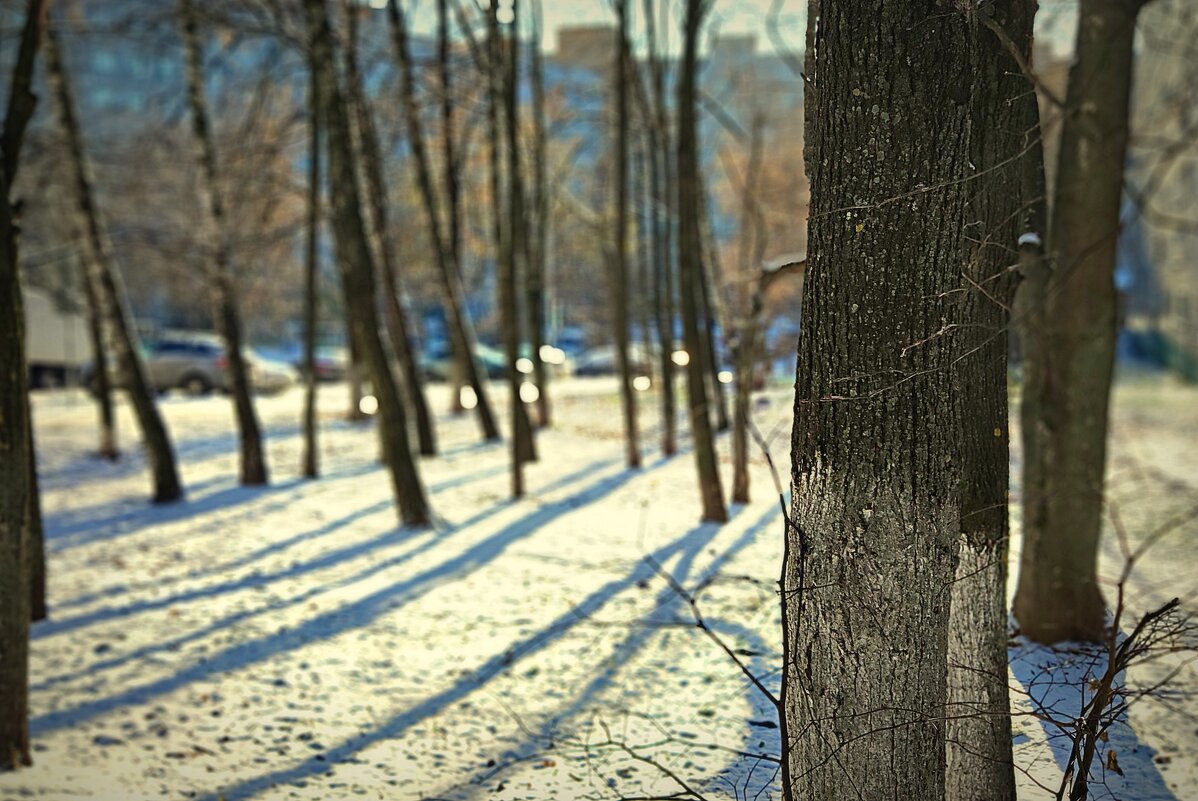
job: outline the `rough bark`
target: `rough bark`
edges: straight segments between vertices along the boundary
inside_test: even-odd
[[[193,0],[180,0],[181,35],[186,53],[186,88],[191,117],[193,144],[198,166],[202,232],[208,255],[207,275],[215,325],[224,342],[230,393],[237,421],[240,441],[240,480],[243,485],[263,485],[269,482],[260,426],[251,395],[251,379],[244,349],[231,249],[227,228],[225,200],[221,188],[215,143],[207,108],[202,47]]]
[[[1007,370],[1009,311],[1013,300],[1012,255],[1036,198],[1024,196],[1026,161],[1039,155],[1028,146],[1037,133],[1035,97],[1004,41],[1018,46],[1022,60],[1030,60],[1035,5],[1027,0],[1003,0],[986,8],[983,21],[974,28],[971,157],[975,172],[968,185],[970,202],[967,233],[975,248],[962,273],[959,345],[961,356],[956,362],[961,468],[959,561],[951,597],[949,649],[946,796],[951,801],[1014,801],[1015,793],[1007,670],[1007,596],[1009,449]]]
[[[22,140],[37,101],[31,90],[41,29],[45,18],[44,0],[28,1],[0,141],[0,343],[0,376],[7,390],[0,392],[0,773],[31,763],[28,723],[28,669],[30,606],[31,494],[35,492],[28,392],[28,375],[24,347],[24,318],[18,254],[19,229],[11,193],[19,162]]]
[[[53,25],[45,30],[47,66],[61,124],[68,145],[79,227],[84,233],[84,260],[90,281],[95,288],[117,358],[117,364],[139,424],[153,479],[153,499],[155,503],[173,502],[182,498],[183,492],[178,476],[173,449],[145,373],[125,295],[112,251],[94,197],[92,171],[85,152],[80,123],[75,109],[69,76],[62,59]]]
[[[628,227],[628,164],[629,140],[628,85],[629,75],[627,45],[627,0],[615,0],[617,23],[615,53],[616,61],[613,93],[616,109],[612,168],[615,175],[615,196],[614,239],[611,263],[611,275],[612,313],[617,369],[619,379],[621,403],[624,420],[626,463],[629,468],[639,468],[640,454],[636,400],[629,358],[629,315],[627,249]]]
[[[687,0],[684,28],[684,52],[678,86],[677,182],[678,192],[680,301],[685,345],[691,357],[686,366],[689,415],[702,504],[702,520],[725,523],[727,514],[714,446],[707,395],[706,377],[702,360],[696,356],[701,348],[699,283],[702,279],[702,245],[700,219],[702,212],[702,189],[700,185],[698,138],[696,115],[696,81],[698,40],[704,17],[711,6],[711,0]]]
[[[373,259],[361,213],[361,199],[354,157],[347,104],[338,83],[333,38],[324,0],[305,0],[304,8],[309,38],[311,66],[316,76],[316,105],[326,137],[334,239],[343,290],[349,310],[351,337],[361,350],[380,412],[380,437],[384,460],[390,473],[401,521],[410,526],[427,526],[430,522],[430,512],[409,442],[404,409],[380,336],[376,303]]]
[[[475,355],[473,331],[465,310],[464,292],[461,281],[460,270],[454,256],[452,226],[448,242],[438,214],[438,202],[417,102],[406,18],[398,0],[392,0],[387,6],[393,44],[401,75],[401,101],[420,192],[428,223],[431,241],[440,274],[453,351],[467,383],[474,391],[477,402],[475,409],[484,439],[490,442],[499,439],[500,435]]]
[[[316,348],[318,328],[318,278],[321,211],[321,158],[322,138],[317,104],[316,73],[311,70],[309,94],[309,158],[307,222],[304,274],[304,376],[305,388],[302,420],[304,441],[301,466],[302,475],[306,478],[316,478],[319,473],[319,460],[317,410]]]
[[[368,217],[383,285],[383,309],[391,346],[399,364],[407,400],[413,411],[420,454],[433,457],[437,452],[434,426],[424,388],[424,379],[418,357],[412,346],[411,323],[402,302],[402,290],[398,275],[399,265],[390,228],[390,217],[382,152],[369,102],[363,89],[357,56],[357,34],[356,13],[348,2],[344,2],[345,16],[349,23],[345,51],[346,77],[349,101],[352,106],[366,189]]]
[[[1076,46],[1069,78],[1047,247],[1051,269],[1040,343],[1026,356],[1046,358],[1051,366],[1029,366],[1046,378],[1034,400],[1040,414],[1024,428],[1029,460],[1024,482],[1025,504],[1022,556],[1014,612],[1024,634],[1038,641],[1052,643],[1067,640],[1102,641],[1105,631],[1105,606],[1096,575],[1102,512],[1109,402],[1117,329],[1117,300],[1114,271],[1128,132],[1136,18],[1145,0],[1083,0],[1079,7]]]
[[[788,798],[943,800],[945,791],[945,718],[949,598],[959,537],[956,413],[951,367],[957,348],[951,337],[937,334],[955,315],[951,296],[968,253],[964,228],[971,83],[966,14],[949,13],[934,0],[823,2],[809,55],[808,100],[815,96],[817,112],[808,107],[805,138],[811,202],[792,446],[792,514],[784,571],[784,755]]]

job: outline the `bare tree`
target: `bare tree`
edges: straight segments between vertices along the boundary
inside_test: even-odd
[[[100,429],[98,456],[109,461],[116,461],[120,455],[117,442],[115,414],[112,397],[112,385],[105,343],[103,312],[95,285],[85,267],[80,275],[85,294],[89,335],[92,353],[92,365],[89,388],[96,400]]]
[[[529,256],[526,274],[526,307],[533,381],[538,390],[536,403],[538,427],[545,428],[551,425],[551,410],[549,396],[549,375],[541,351],[546,344],[545,292],[549,234],[551,220],[548,178],[548,138],[543,58],[541,51],[543,32],[543,12],[541,0],[534,0],[531,16],[533,20],[529,59],[533,130],[532,156],[532,213],[530,219],[535,221],[529,241]]]
[[[186,53],[187,96],[191,114],[193,142],[199,169],[202,229],[209,254],[207,261],[214,322],[224,341],[229,384],[239,430],[241,463],[240,480],[243,485],[262,485],[268,483],[268,473],[259,422],[251,395],[251,379],[243,345],[241,317],[237,304],[237,292],[226,224],[226,211],[219,180],[217,155],[207,108],[202,48],[196,11],[192,0],[180,0],[181,35]]]
[[[613,96],[616,110],[612,162],[611,167],[614,172],[614,234],[611,256],[610,279],[616,360],[624,420],[626,461],[629,468],[640,467],[640,456],[636,396],[633,387],[629,352],[628,273],[627,263],[628,213],[629,112],[628,93],[630,73],[628,65],[628,25],[627,0],[613,0],[617,18]]]
[[[89,279],[96,291],[117,357],[119,373],[126,387],[140,427],[152,473],[154,503],[179,501],[183,494],[177,471],[173,449],[146,377],[131,318],[110,242],[105,231],[94,196],[92,171],[85,150],[80,122],[76,113],[69,75],[62,58],[54,25],[46,28],[46,55],[51,84],[56,98],[60,123],[66,138],[73,181],[79,228],[84,232],[84,259]]]
[[[373,257],[361,213],[362,206],[350,127],[349,109],[338,82],[333,37],[324,0],[303,0],[309,40],[311,67],[316,76],[316,104],[326,138],[333,230],[344,295],[352,309],[348,315],[352,338],[361,352],[379,407],[381,422],[380,436],[384,460],[389,470],[401,520],[410,526],[427,526],[430,522],[430,512],[409,443],[404,408],[380,337],[376,304]]]
[[[317,106],[318,94],[315,71],[311,69],[309,93],[309,163],[304,284],[304,352],[303,356],[305,391],[303,415],[304,442],[301,468],[304,478],[317,478],[319,471],[319,451],[318,446],[316,350],[318,323],[318,288],[322,182],[321,154],[322,144],[320,117]]]
[[[418,357],[412,345],[411,326],[402,299],[403,292],[398,275],[399,267],[391,231],[383,157],[369,100],[363,88],[357,56],[357,12],[347,0],[342,3],[347,24],[345,55],[347,93],[354,112],[354,120],[368,201],[366,209],[383,284],[383,306],[391,344],[399,364],[407,399],[413,410],[420,453],[427,456],[436,455],[437,449],[433,422],[424,390],[424,379]]]
[[[696,80],[698,39],[704,18],[711,8],[712,0],[687,0],[684,28],[684,52],[678,86],[677,180],[678,190],[680,301],[686,350],[690,355],[686,368],[689,413],[701,495],[704,521],[726,522],[727,514],[714,446],[707,395],[706,373],[702,359],[698,357],[701,347],[699,283],[702,279],[702,242],[700,221],[703,206],[696,115]]]
[[[8,96],[8,103],[0,136],[0,375],[4,376],[6,390],[0,394],[0,773],[31,763],[28,727],[28,670],[30,607],[31,494],[37,490],[32,482],[32,446],[24,340],[24,319],[18,255],[19,222],[11,194],[25,131],[37,103],[31,89],[45,9],[44,0],[29,0]]]
[[[967,16],[930,0],[896,4],[878,0],[856,0],[810,7],[806,107],[806,157],[811,188],[807,269],[797,370],[792,456],[792,497],[783,574],[784,707],[784,788],[792,799],[944,798],[948,606],[959,538],[956,392],[951,369],[958,348],[950,333],[957,316],[954,296],[969,249],[962,229],[967,213],[972,34]]]
[[[485,441],[498,440],[500,436],[475,354],[474,334],[466,311],[459,264],[455,259],[452,230],[448,242],[439,217],[437,193],[435,189],[417,100],[406,18],[398,0],[391,0],[387,7],[395,52],[401,74],[401,99],[420,192],[428,222],[431,242],[441,279],[444,302],[453,350],[466,381],[475,394],[478,419]]]
[[[1101,641],[1106,628],[1105,606],[1096,576],[1101,524],[1110,392],[1117,330],[1117,296],[1114,273],[1126,153],[1136,19],[1147,0],[1083,0],[1079,7],[1075,52],[1070,71],[1049,227],[1044,245],[1049,270],[1042,326],[1029,334],[1042,340],[1025,350],[1025,371],[1045,378],[1025,390],[1022,433],[1024,438],[1023,545],[1014,613],[1024,634],[1042,643],[1069,640]],[[1028,231],[1043,239],[1044,231]]]

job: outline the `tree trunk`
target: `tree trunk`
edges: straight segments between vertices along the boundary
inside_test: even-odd
[[[409,443],[404,408],[379,334],[372,253],[361,216],[361,200],[354,158],[347,106],[338,84],[333,39],[324,0],[304,0],[304,7],[311,50],[312,68],[316,75],[317,106],[326,137],[334,237],[344,294],[350,309],[351,338],[361,350],[380,412],[380,435],[384,459],[391,476],[400,516],[403,524],[426,527],[430,522],[430,512]]]
[[[1035,94],[1003,40],[1018,46],[1023,62],[1030,61],[1034,4],[1023,0],[1003,0],[989,7],[985,23],[1003,35],[979,25],[975,33],[970,164],[977,170],[968,185],[970,206],[966,234],[977,244],[965,265],[961,287],[960,357],[955,363],[959,396],[959,451],[961,460],[959,561],[950,601],[946,797],[951,801],[1015,801],[1007,659],[1007,594],[1009,451],[1007,369],[1009,312],[1014,288],[1009,266],[1028,212],[1040,199],[1024,195],[1023,172],[1040,151],[1028,147],[1039,133]]]
[[[116,428],[109,368],[105,345],[103,316],[95,287],[84,266],[81,277],[86,299],[88,327],[92,353],[91,385],[89,389],[95,397],[99,418],[100,431],[98,456],[112,462],[118,460],[120,455],[117,443]]]
[[[153,477],[155,503],[173,502],[182,498],[183,492],[179,480],[172,445],[155,402],[135,339],[135,331],[113,256],[94,198],[91,169],[84,148],[81,129],[74,105],[69,77],[61,57],[56,33],[51,25],[46,28],[46,56],[51,85],[56,96],[61,125],[68,142],[80,228],[84,233],[84,262],[112,336],[120,373],[124,381],[140,427]]]
[[[407,312],[402,303],[402,290],[398,278],[398,262],[390,229],[386,183],[382,154],[369,101],[363,89],[356,51],[357,45],[356,13],[347,0],[344,5],[349,30],[346,38],[345,61],[349,101],[355,113],[354,119],[362,161],[366,191],[369,201],[367,209],[384,290],[384,314],[393,351],[398,361],[408,401],[413,409],[420,454],[435,457],[437,450],[433,422],[424,390],[424,379],[418,357],[412,346],[411,327]]]
[[[744,316],[737,327],[734,352],[736,375],[732,432],[733,458],[732,503],[746,504],[750,502],[748,429],[751,415],[751,397],[756,363],[759,355],[759,330],[765,278],[758,279],[765,246],[765,235],[755,194],[762,170],[764,116],[759,114],[754,117],[751,131],[749,159],[742,186],[739,256],[740,268],[744,276],[739,306]]]
[[[627,0],[614,0],[617,17],[616,55],[614,96],[616,107],[616,126],[612,168],[615,173],[615,230],[611,269],[611,286],[617,369],[620,383],[620,392],[624,421],[627,466],[634,469],[640,467],[640,454],[636,399],[632,381],[629,351],[628,276],[627,263],[628,203],[628,158],[629,122],[628,105]]]
[[[347,297],[346,304],[347,338],[349,354],[349,364],[347,373],[348,403],[346,414],[346,421],[358,423],[366,421],[369,416],[362,410],[362,402],[365,392],[364,383],[366,370],[363,362],[362,349],[356,339],[355,329],[350,319],[352,312],[350,308],[351,300]]]
[[[701,320],[700,355],[703,361],[705,375],[711,383],[712,398],[716,419],[716,431],[723,432],[730,428],[726,394],[719,379],[720,370],[715,334],[717,328],[722,329],[719,312],[719,305],[715,285],[721,271],[718,267],[718,247],[711,229],[711,210],[701,171],[699,181],[702,206],[702,215],[700,224],[702,245],[701,267],[698,286]]]
[[[473,330],[467,317],[459,267],[453,251],[454,221],[450,221],[451,237],[447,243],[438,214],[438,205],[415,92],[415,80],[409,48],[406,17],[397,0],[391,0],[387,7],[394,47],[401,71],[401,98],[420,191],[428,220],[431,241],[441,277],[452,347],[457,362],[464,373],[465,382],[474,391],[477,401],[476,410],[484,439],[490,441],[500,439],[499,432],[475,355]],[[451,196],[457,189],[447,188]]]
[[[1028,398],[1038,409],[1038,417],[1023,427],[1028,459],[1024,480],[1025,508],[1020,574],[1013,610],[1023,633],[1037,641],[1051,643],[1067,640],[1101,641],[1105,634],[1105,605],[1097,581],[1097,559],[1102,520],[1108,410],[1117,331],[1114,273],[1127,142],[1135,26],[1143,0],[1083,0],[1079,8],[1076,47],[1070,73],[1047,247],[1051,270],[1040,342],[1024,358],[1043,358],[1045,365],[1028,365],[1045,379],[1038,398]]]
[[[535,0],[533,11],[533,36],[530,45],[530,76],[533,124],[533,218],[536,222],[530,244],[530,254],[526,274],[526,309],[533,367],[533,379],[538,391],[536,403],[538,428],[548,428],[551,424],[548,370],[541,353],[546,344],[545,291],[545,278],[550,217],[547,168],[548,154],[548,139],[546,119],[543,58],[541,52],[543,14],[540,0]]]
[[[319,451],[318,447],[316,350],[318,327],[318,278],[321,211],[321,131],[317,101],[316,75],[313,70],[310,76],[309,101],[310,126],[307,226],[304,278],[304,368],[305,393],[302,419],[304,441],[301,470],[304,478],[316,478],[319,473]]]
[[[42,517],[34,431],[30,403],[26,403],[26,413],[29,418],[27,425],[29,433],[28,463],[29,483],[29,537],[28,562],[30,577],[30,620],[36,622],[47,618],[48,610],[46,594],[46,563],[43,522]]]
[[[951,369],[957,349],[951,335],[960,267],[970,255],[965,233],[971,79],[967,17],[930,0],[822,3],[809,60],[805,142],[811,193],[808,258],[797,369],[792,458],[792,510],[784,572],[784,783],[790,799],[944,799],[945,790],[945,728],[949,595],[959,538],[956,398]]]
[[[216,151],[204,93],[203,54],[193,0],[180,0],[181,34],[186,52],[187,97],[192,119],[192,131],[199,174],[199,188],[202,222],[199,227],[210,255],[208,270],[214,322],[224,341],[228,378],[240,436],[241,480],[242,485],[264,485],[269,481],[260,427],[251,395],[251,380],[242,340],[241,319],[236,300],[237,294],[226,220],[226,210],[219,178]]]
[[[651,165],[650,190],[653,200],[655,270],[654,275],[654,315],[659,347],[658,356],[662,425],[662,454],[667,457],[676,454],[676,412],[673,353],[674,345],[673,269],[674,257],[672,242],[672,201],[671,152],[663,65],[657,55],[657,32],[653,0],[644,0],[644,15],[647,27],[648,55],[653,87],[653,113],[647,123],[650,142]]]
[[[678,152],[677,156],[680,294],[685,346],[691,357],[686,366],[688,406],[702,502],[702,520],[725,523],[727,515],[714,446],[707,396],[703,361],[698,356],[701,346],[699,295],[698,283],[702,281],[702,245],[700,219],[703,205],[698,158],[698,136],[696,116],[696,83],[698,39],[704,17],[710,6],[710,0],[687,0],[684,28],[684,53],[678,87]]]
[[[8,104],[0,137],[0,376],[7,390],[0,393],[0,773],[31,763],[28,723],[28,670],[30,607],[31,494],[37,492],[31,481],[34,475],[24,334],[24,318],[18,252],[19,230],[11,195],[25,131],[37,103],[31,90],[38,46],[45,16],[44,0],[29,0],[8,96]]]

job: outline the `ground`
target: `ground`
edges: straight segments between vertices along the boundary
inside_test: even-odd
[[[547,799],[670,796],[689,786],[711,798],[776,798],[777,731],[772,708],[713,641],[694,626],[690,611],[653,566],[659,564],[687,588],[703,586],[699,601],[710,626],[770,688],[777,685],[779,627],[774,584],[781,552],[782,520],[770,473],[759,455],[753,473],[754,501],[723,526],[701,525],[690,452],[662,460],[651,394],[642,396],[646,467],[625,471],[613,383],[566,379],[554,388],[558,426],[538,439],[542,461],[528,468],[529,496],[509,502],[506,447],[481,444],[473,419],[438,416],[442,456],[420,462],[439,523],[429,532],[399,528],[373,426],[343,422],[344,386],[321,391],[321,480],[300,480],[299,390],[259,401],[274,483],[260,490],[237,487],[231,404],[224,397],[164,400],[163,409],[178,450],[188,495],[186,503],[154,508],[128,408],[120,409],[125,457],[115,465],[93,459],[95,410],[80,394],[43,394],[34,402],[49,558],[51,619],[33,627],[31,703],[35,766],[0,778],[0,798],[409,799]],[[1121,384],[1111,480],[1129,529],[1147,531],[1157,519],[1194,504],[1198,392],[1159,378]],[[1148,700],[1132,709],[1125,773],[1100,791],[1121,799],[1198,799],[1198,734],[1193,701],[1171,695],[1168,706]],[[1198,589],[1192,522],[1160,541],[1133,578],[1138,604]],[[1024,798],[1048,797],[1036,784],[1060,780],[1044,727],[1020,715],[1015,726]],[[787,391],[761,395],[755,415],[785,476],[789,429]],[[1042,652],[1016,642],[1013,687],[1019,692]],[[1192,669],[1182,666],[1178,688],[1197,687]],[[1105,556],[1104,573],[1117,572],[1118,548]],[[431,400],[438,410],[448,405],[440,387]]]

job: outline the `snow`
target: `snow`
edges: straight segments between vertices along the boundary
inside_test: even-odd
[[[166,399],[162,408],[177,445],[189,499],[182,505],[150,507],[142,457],[131,451],[115,466],[93,458],[95,409],[80,394],[39,394],[34,409],[49,552],[51,619],[33,627],[31,700],[35,766],[0,778],[0,799],[298,798],[477,799],[613,798],[679,792],[671,773],[712,798],[776,798],[776,765],[751,754],[778,754],[771,706],[693,623],[689,610],[643,557],[651,556],[687,588],[704,587],[699,599],[707,621],[772,689],[778,684],[779,619],[773,585],[781,558],[782,519],[764,459],[753,458],[754,504],[734,510],[726,526],[700,525],[693,461],[687,449],[669,461],[659,457],[654,395],[642,393],[645,468],[625,471],[614,381],[559,380],[552,390],[558,425],[538,441],[543,461],[527,468],[528,498],[509,501],[506,446],[481,444],[473,418],[438,416],[442,456],[420,462],[439,524],[429,532],[399,528],[373,427],[343,422],[345,387],[321,390],[321,480],[300,480],[299,390],[259,401],[274,483],[260,490],[237,487],[232,411],[226,398]],[[1118,440],[1112,456],[1112,486],[1128,485],[1129,529],[1193,501],[1195,456],[1176,426],[1198,424],[1194,389],[1135,387],[1120,394]],[[1198,798],[1193,704],[1183,700],[1176,715],[1151,702],[1133,707],[1130,728],[1147,753],[1172,757],[1166,766],[1120,754],[1121,765],[1152,772],[1144,791],[1112,785],[1121,799]],[[1143,600],[1195,590],[1193,525],[1150,550],[1135,588]],[[1035,720],[1018,717],[1020,765],[1047,783],[1060,781],[1050,744]],[[759,399],[756,419],[785,470],[791,399],[781,390]],[[135,430],[129,408],[120,406],[120,433],[127,447]],[[449,408],[443,386],[430,399],[437,411]],[[727,440],[720,440],[725,478],[730,476]],[[1024,798],[1044,797],[1026,777]],[[1030,648],[1029,659],[1056,656]]]

